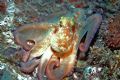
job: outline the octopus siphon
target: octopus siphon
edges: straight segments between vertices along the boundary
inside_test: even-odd
[[[81,52],[85,53],[88,49],[93,38],[95,34],[98,29],[101,22],[102,18],[100,14],[94,14],[87,19],[86,20],[85,25],[80,25],[77,19],[74,18],[76,17],[61,17],[58,23],[40,23],[26,25],[18,28],[14,31],[14,39],[17,44],[21,46],[22,50],[21,48],[20,55],[21,53],[22,57],[20,65],[20,70],[23,72],[28,74],[33,72],[37,66],[38,68],[37,72],[38,80],[44,80],[46,74],[48,80],[62,80],[72,72],[73,72],[75,64],[77,60],[77,54],[78,48]],[[83,42],[82,39],[85,34],[86,36],[86,37]]]

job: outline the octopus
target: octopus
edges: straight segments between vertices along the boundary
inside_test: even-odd
[[[102,16],[99,14],[94,14],[87,19],[86,18],[85,25],[83,26],[81,26],[78,21],[78,20],[73,17],[61,17],[58,23],[40,23],[26,25],[18,28],[14,31],[14,39],[17,44],[21,46],[22,50],[21,48],[20,54],[22,54],[22,57],[20,65],[20,70],[23,72],[28,74],[33,72],[34,71],[36,67],[38,67],[37,74],[38,80],[44,80],[45,76],[44,78],[45,74],[49,80],[62,80],[67,76],[71,74],[71,72],[73,72],[75,64],[77,60],[77,54],[78,48],[81,52],[86,53],[94,36],[102,20]],[[82,39],[85,35],[86,37],[84,40],[84,42]]]
[[[116,49],[120,48],[120,34],[119,36],[120,32],[120,25],[119,27],[120,21],[120,16],[118,15],[117,15],[113,18],[112,22],[109,23],[107,32],[105,40],[107,46],[112,49]]]

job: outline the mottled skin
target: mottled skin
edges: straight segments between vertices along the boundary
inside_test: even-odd
[[[71,45],[72,43],[72,41],[73,41],[74,45],[72,45],[73,47],[71,47],[75,49],[71,49],[71,52],[67,52],[71,55],[67,55],[67,57],[62,58],[64,57],[58,55],[61,53],[54,52],[55,55],[54,57],[51,58],[46,69],[46,74],[49,79],[50,80],[61,80],[71,72],[72,72],[73,68],[75,64],[76,56],[76,52],[78,47],[77,44],[79,41],[80,40],[81,42],[81,40],[85,34],[86,33],[87,33],[86,36],[85,41],[81,43],[80,41],[79,49],[82,50],[80,51],[85,53],[88,49],[93,38],[96,32],[97,31],[102,19],[102,17],[100,15],[96,14],[91,16],[85,21],[87,22],[85,26],[82,28],[80,33],[82,33],[82,35],[80,34],[81,35],[77,35],[79,34],[74,32],[76,35],[75,34],[73,40],[74,38],[74,40],[71,41]],[[84,44],[83,48],[82,46],[81,48],[81,44]],[[78,31],[76,30],[74,31],[78,32],[79,32],[79,28]],[[56,57],[55,56],[58,56],[59,58],[59,59]],[[75,35],[77,38],[75,39]],[[76,29],[78,28],[76,27],[75,27]],[[63,53],[66,54],[68,53]],[[89,22],[91,23],[88,23]]]
[[[46,74],[49,80],[58,80],[58,79],[61,80],[66,76],[72,71],[75,64],[76,54],[77,53],[77,48],[78,48],[77,44],[79,40],[78,40],[79,36],[78,36],[78,32],[77,29],[79,30],[78,27],[79,25],[78,24],[75,24],[73,20],[71,20],[68,18],[66,19],[66,18],[62,18],[62,22],[61,22],[61,25],[60,28],[63,28],[62,31],[60,31],[58,30],[55,35],[57,35],[57,36],[54,36],[54,38],[56,38],[57,40],[56,39],[54,44],[57,44],[55,45],[56,46],[56,45],[59,45],[59,47],[53,47],[54,45],[52,44],[53,46],[51,46],[52,49],[51,49],[53,53],[53,55],[49,61],[46,68]],[[64,37],[61,38],[61,37],[58,37],[59,34]],[[69,37],[66,39],[66,37]],[[60,47],[63,47],[63,48],[60,48]],[[60,48],[60,51],[59,51],[59,48]],[[62,40],[61,42],[60,40]],[[63,45],[61,45],[63,43]],[[68,47],[70,47],[70,49]],[[57,50],[56,48],[58,48]],[[66,40],[64,41],[64,40]],[[67,40],[69,40],[67,41]],[[69,41],[70,40],[70,41]],[[59,42],[60,41],[60,42]],[[58,43],[57,42],[58,42]],[[66,46],[67,46],[67,47]],[[71,46],[71,47],[70,47]]]
[[[21,71],[26,71],[24,72],[29,73],[33,71],[36,66],[38,66],[38,80],[42,80],[44,79],[45,71],[49,80],[61,80],[65,77],[73,70],[75,63],[78,47],[82,51],[80,52],[85,52],[87,51],[94,36],[100,24],[102,19],[101,15],[95,14],[88,18],[87,21],[86,25],[82,28],[79,27],[81,26],[76,23],[72,22],[71,21],[70,19],[62,20],[63,22],[57,25],[50,27],[51,24],[41,24],[37,24],[25,26],[20,28],[15,31],[15,41],[22,47],[26,50],[26,53],[24,53],[23,58],[23,62],[21,67]],[[65,34],[65,36],[68,36],[68,38],[56,38],[55,43],[57,45],[55,45],[49,40],[52,40],[51,33],[53,36],[53,34],[57,35],[57,33],[62,35]],[[82,48],[81,46],[81,40],[85,34],[86,33],[87,33],[85,41],[83,42],[84,44]],[[41,60],[33,59],[36,57],[41,56],[41,55],[43,56],[39,59]],[[60,27],[64,28],[63,31],[63,33],[59,31],[59,28],[62,28]],[[59,40],[63,40],[62,41],[61,43],[59,43]],[[71,46],[70,49],[66,49],[70,46]],[[67,42],[70,40],[71,43]],[[80,47],[79,47],[79,43],[80,43]],[[63,45],[60,44],[63,43]],[[67,46],[67,47],[65,46],[66,44]],[[64,31],[65,29],[65,33]],[[56,35],[55,37],[57,37]]]

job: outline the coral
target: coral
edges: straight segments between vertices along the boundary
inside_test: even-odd
[[[61,2],[68,2],[70,4],[74,5],[74,7],[78,8],[82,8],[86,7],[87,3],[83,0],[61,0]]]
[[[15,4],[20,4],[24,3],[24,0],[14,0]]]
[[[23,76],[23,75],[16,67],[12,65],[11,67],[10,63],[9,65],[7,61],[5,63],[4,60],[1,60],[0,63],[0,80],[26,80],[30,79],[29,76]],[[4,59],[2,58],[0,57],[0,59]],[[30,78],[33,80],[35,79]],[[0,56],[1,56],[1,55],[0,54]]]
[[[57,0],[51,0],[46,2],[45,0],[39,0],[41,1],[35,0],[29,0],[31,1],[27,0],[29,1],[24,0],[22,4],[16,4],[17,10],[15,13],[16,17],[16,20],[18,20],[14,22],[17,24],[18,22],[18,24],[22,24],[22,25],[25,23],[21,23],[19,20],[21,17],[22,22],[29,23],[40,22],[44,22],[53,21],[51,20],[55,17],[58,17],[67,13],[68,11],[65,7],[64,5],[56,4],[55,1]],[[17,1],[21,1],[23,0],[19,0]],[[29,15],[30,14],[32,15]]]
[[[108,31],[105,37],[106,40],[105,40],[108,47],[115,49],[116,49],[120,48],[120,25],[119,27],[120,21],[120,15],[119,14],[117,15],[112,19],[110,21],[108,27]]]
[[[120,50],[116,50],[113,52],[109,49],[106,47],[99,48],[95,46],[94,46],[90,48],[92,49],[91,50],[88,58],[87,63],[88,64],[92,66],[95,66],[103,68],[102,69],[101,73],[100,71],[100,76],[98,76],[102,79],[104,79],[104,80],[113,78],[113,79],[117,78],[118,75],[119,77],[119,73],[116,73],[119,71],[120,63]]]
[[[1,13],[5,14],[6,12],[7,7],[7,3],[6,0],[1,0],[0,3],[0,13]]]

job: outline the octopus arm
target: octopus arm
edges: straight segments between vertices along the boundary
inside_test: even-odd
[[[21,47],[20,51],[17,52],[19,55],[20,53],[21,59],[22,62],[27,62],[29,58],[30,55],[30,51],[26,51],[22,48]]]
[[[46,24],[48,23],[44,24],[46,23],[42,24],[37,24],[27,25],[20,27],[15,30],[13,34],[14,34],[14,36],[15,42],[21,46],[26,50],[30,50],[33,46],[31,46],[31,42],[32,43],[36,44],[40,42],[45,38],[47,37],[45,36],[48,36],[52,30],[50,29],[50,25],[52,24]]]
[[[44,79],[45,71],[47,65],[49,60],[53,54],[50,47],[49,46],[42,56],[39,63],[38,68],[38,75],[37,73],[38,77],[38,80],[43,80]]]
[[[14,32],[14,36],[15,42],[21,46],[25,51],[23,52],[22,59],[23,62],[27,62],[28,60],[32,60],[32,58],[41,56],[43,53],[43,51],[45,51],[49,45],[50,43],[49,39],[51,34],[53,31],[53,27],[51,25],[53,24],[42,23],[44,24],[35,24],[27,25],[17,28]]]
[[[21,62],[20,65],[20,70],[23,72],[29,74],[27,73],[32,73],[34,70],[36,66],[37,68],[37,66],[39,63],[40,59],[35,59],[31,60],[27,62]]]
[[[70,74],[71,71],[72,73],[75,63],[75,59],[76,55],[74,54],[72,54],[70,55],[62,60],[62,62],[60,59],[60,61],[56,58],[57,59],[53,58],[50,60],[46,69],[46,74],[49,80],[61,80],[65,77]]]
[[[84,42],[81,43],[79,47],[80,51],[82,52],[86,52],[88,49],[92,40],[93,39],[95,34],[97,31],[102,20],[102,16],[99,14],[95,14],[91,16],[86,20],[86,22],[85,26],[81,29],[80,34],[80,42],[84,36],[85,34],[86,36]]]

